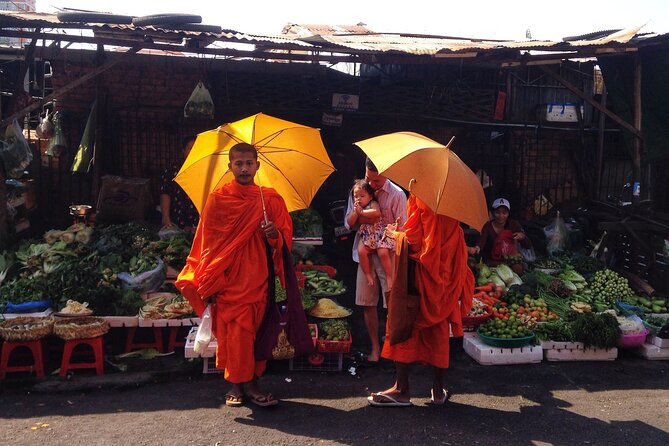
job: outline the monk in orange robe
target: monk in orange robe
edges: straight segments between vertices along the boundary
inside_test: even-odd
[[[241,406],[246,396],[251,402],[263,406],[274,405],[279,402],[270,394],[261,393],[256,380],[264,373],[266,361],[256,361],[254,355],[254,341],[264,315],[268,298],[268,268],[266,242],[270,245],[278,276],[282,278],[282,248],[285,243],[290,250],[292,242],[292,222],[283,199],[274,189],[263,187],[261,196],[260,186],[254,184],[254,177],[260,165],[256,149],[251,145],[241,142],[230,149],[228,166],[235,179],[212,192],[203,210],[186,265],[177,278],[176,285],[198,314],[202,315],[207,303],[211,303],[213,333],[217,341],[216,367],[224,370],[224,378],[233,384],[226,396],[226,406]],[[265,205],[266,217],[264,216],[263,201]]]
[[[387,326],[387,333],[381,356],[394,361],[396,366],[396,381],[393,387],[381,392],[371,394],[368,399],[369,404],[376,406],[410,406],[409,377],[409,364],[418,362],[433,365],[434,375],[431,402],[435,404],[444,404],[450,395],[443,385],[443,370],[449,367],[449,343],[451,326],[455,336],[463,336],[462,316],[467,314],[471,308],[474,286],[474,276],[467,264],[468,255],[463,232],[458,221],[446,216],[436,214],[416,196],[411,195],[407,203],[407,221],[404,226],[404,232],[409,244],[409,254],[416,262],[415,279],[420,298],[420,309],[415,319],[410,338],[390,346],[390,326]]]

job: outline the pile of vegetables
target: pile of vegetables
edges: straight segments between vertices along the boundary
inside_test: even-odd
[[[481,261],[476,267],[478,271],[478,277],[476,283],[479,286],[487,285],[491,283],[497,286],[503,287],[505,289],[514,285],[518,285],[523,283],[522,279],[506,264],[501,264],[495,267],[490,267],[486,265]]]
[[[582,342],[586,347],[609,348],[615,347],[621,335],[621,331],[617,320],[615,316],[607,312],[603,313],[592,313],[572,314],[569,318],[550,321],[540,325],[535,329],[535,334],[539,340],[546,340],[572,342]]]
[[[56,309],[64,308],[69,300],[87,302],[96,315],[136,315],[144,303],[138,294],[145,289],[125,286],[120,279],[125,274],[131,278],[144,280],[145,274],[158,268],[163,262],[147,247],[159,237],[145,225],[134,223],[107,226],[94,229],[82,223],[71,226],[64,230],[52,230],[45,232],[43,240],[25,240],[14,254],[16,259],[15,268],[0,264],[0,272],[7,275],[0,290],[0,307],[4,305],[51,299]],[[157,280],[150,287],[161,286]]]
[[[349,340],[349,326],[345,319],[331,319],[318,324],[319,339],[331,341],[345,341]]]

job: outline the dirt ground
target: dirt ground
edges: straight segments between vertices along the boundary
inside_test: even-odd
[[[428,406],[431,371],[423,366],[412,367],[412,408],[378,408],[367,405],[366,396],[393,384],[393,365],[387,362],[372,368],[358,368],[357,355],[347,355],[342,372],[318,372],[290,371],[286,362],[272,363],[261,384],[282,400],[277,408],[259,408],[248,403],[239,409],[224,406],[224,395],[228,387],[220,374],[202,374],[202,362],[185,360],[181,354],[147,360],[127,360],[127,372],[109,372],[99,377],[82,369],[67,380],[52,376],[35,382],[10,375],[0,386],[0,444],[5,445],[217,445],[384,445],[388,444],[471,445],[669,445],[669,362],[649,361],[624,353],[614,362],[545,362],[523,365],[481,366],[469,357],[455,339],[452,351],[452,364],[447,374],[447,384],[454,397],[443,407]]]

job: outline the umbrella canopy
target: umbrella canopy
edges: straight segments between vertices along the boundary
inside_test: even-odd
[[[463,222],[480,231],[488,219],[488,212],[484,192],[480,182],[472,170],[452,151],[446,146],[417,133],[409,132],[397,132],[367,139],[354,143],[361,148],[374,163],[380,173],[399,185],[408,189],[427,204],[436,213],[448,216]]]
[[[321,139],[320,130],[259,113],[237,121],[222,125],[215,129],[198,134],[193,147],[175,179],[188,195],[201,214],[209,194],[220,185],[235,179],[228,168],[230,148],[241,141],[250,144],[257,148],[260,167],[256,173],[255,184],[273,188],[283,197],[289,211],[307,208],[317,191],[325,180],[335,169],[331,162]]]

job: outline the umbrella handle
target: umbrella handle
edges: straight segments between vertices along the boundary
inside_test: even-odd
[[[263,193],[262,190],[262,186],[259,185],[259,188],[262,206],[263,212],[264,222],[266,226],[268,222],[268,220],[264,199]]]
[[[417,182],[418,181],[414,178],[411,178],[409,182],[408,188],[410,193],[411,191],[412,184]]]

